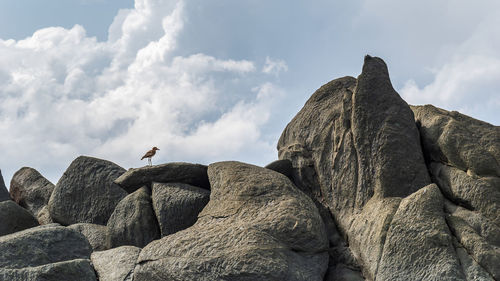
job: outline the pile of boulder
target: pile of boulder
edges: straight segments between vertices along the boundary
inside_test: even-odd
[[[8,191],[0,174],[0,280],[99,280],[103,281],[200,280],[315,280],[319,281],[400,280],[500,280],[500,128],[455,112],[451,112],[431,106],[409,106],[392,87],[386,65],[380,58],[366,56],[361,76],[336,79],[319,88],[285,129],[278,143],[279,160],[263,167],[232,161],[204,165],[187,163],[170,163],[127,170],[110,161],[84,156],[74,159],[55,186],[33,168],[24,167],[14,174]]]

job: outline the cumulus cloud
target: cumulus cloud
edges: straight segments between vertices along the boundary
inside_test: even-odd
[[[401,89],[400,93],[409,103],[418,104],[425,104],[430,103],[451,110],[456,110],[483,120],[498,120],[498,111],[500,107],[500,81],[497,77],[500,77],[500,37],[500,7],[482,19],[467,38],[449,50],[438,67],[431,69],[434,78],[431,82],[421,86],[412,79],[408,80]]]
[[[154,146],[161,147],[156,162],[173,161],[210,162],[230,158],[247,157],[258,162],[271,160],[274,153],[274,144],[261,141],[261,126],[269,120],[273,104],[283,96],[283,91],[269,81],[258,77],[255,62],[245,60],[219,59],[208,54],[194,53],[187,56],[175,56],[178,36],[182,31],[185,18],[183,1],[136,0],[134,9],[121,10],[110,27],[108,41],[102,42],[87,36],[84,27],[77,25],[70,29],[52,27],[39,30],[24,40],[0,40],[0,146],[2,150],[0,157],[4,174],[11,174],[22,166],[34,166],[55,182],[72,159],[83,154],[109,159],[126,167],[143,165],[139,160],[143,152]],[[273,73],[287,68],[283,61],[268,60],[264,68]],[[254,85],[250,86],[240,81],[254,76]],[[239,98],[228,98],[233,92]],[[263,154],[260,160],[252,155]]]

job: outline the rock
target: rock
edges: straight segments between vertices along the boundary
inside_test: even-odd
[[[6,201],[11,199],[8,191],[6,186],[5,185],[2,174],[0,169],[0,202]]]
[[[376,280],[466,280],[463,274],[460,262],[455,253],[452,237],[446,223],[443,208],[443,198],[439,189],[434,183],[421,189],[402,200],[391,222],[378,268]]]
[[[48,204],[50,214],[53,220],[64,225],[68,225],[78,223],[89,223],[105,225],[118,202],[128,194],[113,182],[117,178],[126,171],[117,165],[108,161],[90,157],[81,156],[74,160],[57,183],[51,196]]]
[[[44,225],[54,223],[54,222],[50,216],[50,211],[49,213],[48,205],[47,205],[43,207],[38,213],[37,219],[40,225]]]
[[[69,229],[75,230],[83,235],[87,239],[91,246],[93,251],[102,251],[108,249],[106,236],[107,234],[107,227],[102,225],[83,223],[79,223],[68,226]]]
[[[1,268],[19,269],[27,267],[35,267],[48,264],[76,259],[90,259],[91,248],[87,240],[79,233],[73,230],[60,226],[40,226],[0,237],[0,267]]]
[[[434,180],[439,186],[448,199],[456,203],[478,211],[484,216],[488,218],[493,222],[500,226],[500,178],[491,176],[481,177],[471,177],[465,172],[456,168],[439,163],[433,162],[430,166],[430,170],[433,176]]]
[[[316,91],[301,110],[286,127],[278,143],[279,159],[291,160],[294,168],[294,179],[299,188],[329,209],[343,237],[348,241],[349,247],[358,261],[365,277],[369,280],[375,279],[382,254],[387,233],[394,215],[398,209],[401,199],[431,183],[421,148],[419,132],[415,123],[413,112],[392,87],[386,65],[381,59],[367,56],[364,64],[362,73],[358,78],[346,77],[331,81]]]
[[[208,190],[186,184],[178,183],[153,183],[152,197],[153,207],[160,227],[161,237],[166,236],[187,228],[191,226],[196,222],[198,215],[208,202],[209,201],[210,193]]]
[[[95,252],[91,254],[91,259],[100,281],[133,281],[133,274],[137,258],[141,249],[133,246],[122,246],[120,247],[105,251]]]
[[[37,220],[32,216],[30,212],[21,207],[11,200],[0,202],[0,236],[10,234],[16,232],[33,227],[38,225]]]
[[[424,151],[429,161],[439,162],[476,175],[485,176],[493,176],[500,177],[500,127],[478,120],[472,118],[454,111],[451,112],[429,105],[423,106],[412,106],[416,121],[419,125]]]
[[[33,267],[10,269],[0,268],[0,280],[17,281],[56,281],[67,280],[90,281],[97,281],[95,273],[89,260],[87,259],[76,259],[74,260],[66,261],[54,263]]]
[[[291,161],[287,159],[282,159],[284,160],[277,160],[265,166],[265,168],[278,172],[288,177],[293,183],[293,168],[292,163]]]
[[[327,249],[328,245],[323,223],[313,201],[295,187],[286,176],[264,168],[237,162],[221,162],[209,165],[208,172],[212,189],[210,200],[193,226],[150,243],[140,253],[134,275],[134,281],[177,280],[322,280],[327,267],[328,257]]]
[[[164,183],[173,182],[189,184],[210,190],[210,185],[207,174],[207,166],[198,164],[184,163],[180,162],[178,163],[173,163],[130,169],[125,173],[115,180],[115,183],[119,185],[128,192],[131,193],[145,185],[151,188],[152,182],[159,182]]]
[[[10,185],[10,195],[13,200],[21,206],[30,211],[33,216],[37,217],[42,208],[47,205],[52,192],[54,188],[54,185],[33,168],[23,167],[13,175]]]
[[[112,248],[124,245],[130,245],[139,247],[143,247],[155,239],[160,238],[160,232],[157,220],[154,212],[150,195],[150,191],[148,187],[143,187],[126,196],[116,207],[107,224],[108,230],[107,238],[108,240],[108,247]]]
[[[457,238],[458,241],[472,258],[474,260],[495,280],[499,280],[500,278],[500,255],[500,245],[492,245],[489,241],[474,230],[474,228],[467,224],[467,222],[458,216],[451,215],[446,218],[449,226],[453,233]]]

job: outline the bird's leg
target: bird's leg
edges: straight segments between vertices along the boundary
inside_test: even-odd
[[[152,166],[152,160],[153,159],[149,158],[149,165]]]

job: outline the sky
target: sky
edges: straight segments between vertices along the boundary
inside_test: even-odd
[[[207,164],[225,160],[237,160],[262,166],[277,159],[276,144],[282,131],[314,91],[327,82],[339,77],[359,75],[365,54],[383,58],[387,63],[394,87],[409,104],[432,104],[448,110],[455,110],[498,126],[500,121],[500,0],[424,0],[420,1],[374,0],[337,1],[189,0],[19,0],[0,2],[0,167],[7,186],[14,172],[25,166],[33,167],[55,184],[72,160],[81,155],[107,159],[127,169],[147,165],[140,157],[154,145],[161,149],[153,159],[154,164],[179,161]]]

